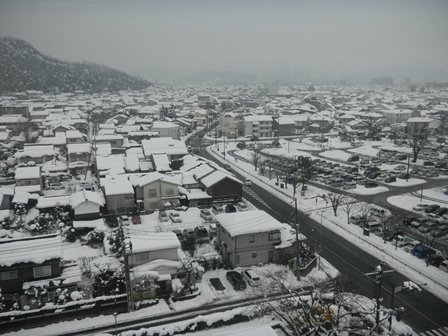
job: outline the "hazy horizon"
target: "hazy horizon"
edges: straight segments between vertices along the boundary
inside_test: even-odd
[[[306,1],[245,1],[191,0],[144,1],[68,0],[0,0],[0,30],[2,35],[24,39],[45,54],[73,62],[90,61],[133,73],[139,70],[154,68],[182,75],[209,70],[242,72],[260,75],[279,69],[303,70],[309,73],[334,76],[379,71],[396,68],[421,66],[448,71],[448,44],[446,38],[448,31],[448,1],[438,0],[418,1],[414,0],[376,1],[350,0],[332,1],[328,0]]]

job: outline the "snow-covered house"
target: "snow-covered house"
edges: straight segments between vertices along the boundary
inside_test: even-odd
[[[262,210],[253,210],[241,212],[221,214],[214,216],[217,221],[217,240],[219,248],[223,258],[231,263],[233,267],[237,267],[255,265],[261,263],[275,263],[281,260],[286,260],[294,255],[295,247],[295,236],[291,231],[291,227],[287,224],[281,223]],[[303,240],[304,236],[300,234],[299,239]]]
[[[1,144],[5,144],[9,143],[10,139],[12,135],[12,132],[10,130],[3,127],[4,128],[0,129],[0,142]]]
[[[229,200],[234,201],[241,200],[242,196],[242,191],[243,183],[239,180],[233,175],[223,170],[219,169],[214,169],[214,170],[199,178],[198,180],[205,190],[207,194],[211,196],[214,201],[222,201]]]
[[[170,122],[164,121],[154,121],[152,128],[151,126],[151,131],[156,132],[158,132],[160,137],[179,138],[179,125]]]
[[[140,210],[148,210],[163,209],[168,203],[170,207],[179,203],[179,195],[178,186],[180,184],[176,178],[155,172],[152,172],[131,180],[135,188],[137,205]]]
[[[88,166],[93,164],[90,159],[91,144],[87,143],[81,143],[77,144],[68,144],[67,149],[68,169],[72,175],[84,174]]]
[[[60,276],[62,271],[62,265],[61,261],[62,255],[61,241],[60,237],[50,237],[52,238],[29,239],[9,241],[0,244],[0,287],[3,293],[15,293],[21,291],[24,283],[39,280],[54,278]]]
[[[76,144],[83,143],[86,136],[77,130],[70,130],[65,133],[67,144]]]
[[[131,268],[131,279],[134,295],[149,295],[149,297],[160,296],[172,293],[172,280],[177,279],[185,279],[186,272],[179,257],[180,242],[176,235],[171,232],[162,232],[160,233],[151,233],[143,235],[131,235],[129,238],[132,245],[132,252],[128,257],[128,261]],[[144,283],[149,277],[157,287],[142,288],[136,284]],[[138,293],[141,291],[146,291],[146,293]]]
[[[22,192],[37,193],[41,194],[42,190],[42,180],[40,167],[35,166],[33,167],[20,167],[16,169],[15,178],[16,183],[15,192]]]
[[[101,210],[105,206],[105,202],[104,195],[100,193],[84,190],[82,190],[75,193],[70,196],[70,204],[73,209],[74,213],[74,220],[81,220],[96,219],[100,217]]]
[[[11,131],[13,135],[19,135],[19,133],[25,129],[26,129],[26,125],[29,119],[21,115],[1,115],[0,118],[0,126],[4,126]]]
[[[183,156],[187,155],[188,153],[187,147],[183,141],[170,138],[154,138],[142,141],[143,153],[148,160],[154,154],[166,154],[170,162],[181,160]]]
[[[132,213],[135,209],[135,205],[134,190],[132,185],[130,181],[126,179],[122,179],[114,180],[108,179],[104,181],[103,188],[104,193],[106,202],[107,213],[112,214],[117,214]]]
[[[432,119],[424,117],[411,117],[413,118],[409,118],[406,122],[407,129],[407,133],[411,135],[420,131],[425,130],[429,131],[429,126],[432,120]]]
[[[96,143],[109,143],[113,149],[122,148],[124,139],[122,135],[114,134],[103,134],[101,135],[97,135],[95,138]]]
[[[268,137],[272,136],[273,127],[273,123],[272,116],[268,115],[253,115],[249,116],[244,116],[244,134],[245,136]]]
[[[29,145],[25,145],[23,150],[17,151],[14,156],[18,161],[20,163],[24,163],[33,162],[37,164],[41,164],[53,160],[55,155],[54,149],[54,145]]]

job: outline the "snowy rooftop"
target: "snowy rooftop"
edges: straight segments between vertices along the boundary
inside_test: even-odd
[[[167,249],[176,249],[180,247],[180,243],[178,238],[175,233],[171,232],[162,232],[158,233],[152,233],[135,235],[131,235],[130,239],[132,243],[132,249],[133,253],[149,252]]]
[[[15,179],[18,180],[36,178],[40,178],[40,167],[20,167],[16,169],[15,175]]]
[[[8,267],[15,264],[20,263],[33,262],[31,263],[40,264],[47,260],[62,258],[62,254],[61,241],[60,237],[53,237],[51,238],[45,238],[30,240],[14,241],[0,244],[0,266]]]
[[[87,228],[91,228],[95,229],[96,228],[100,228],[105,229],[104,220],[103,218],[98,218],[100,219],[91,220],[77,221],[73,221],[73,227],[76,229]]]
[[[183,141],[170,138],[154,138],[142,141],[142,145],[145,156],[149,157],[153,154],[157,154],[164,153],[168,155],[187,155],[188,153],[187,147]]]
[[[171,171],[170,163],[167,155],[165,154],[153,154],[152,156],[155,166],[156,170],[159,171],[164,172]]]
[[[66,195],[61,195],[63,196],[42,196],[38,198],[38,201],[36,207],[38,209],[42,209],[56,207],[57,204],[64,205],[62,206],[70,205],[70,196]]]
[[[284,229],[284,225],[262,210],[253,210],[251,211],[246,211],[216,215],[216,219],[232,237],[241,235],[250,234],[280,230]]]
[[[104,181],[104,187],[105,195],[108,196],[117,195],[130,194],[134,194],[134,190],[130,181],[126,179],[121,180],[117,181],[112,180],[108,180]]]
[[[90,144],[88,143],[83,143],[79,144],[68,144],[67,147],[67,152],[68,154],[75,153],[89,153],[90,151]]]
[[[178,185],[180,184],[178,179],[174,177],[166,175],[156,172],[152,172],[141,176],[135,177],[131,177],[131,178],[133,185],[138,186],[143,186],[154,182],[158,180],[161,180],[165,182],[174,184]]]
[[[242,184],[242,182],[232,175],[231,175],[220,170],[217,170],[213,172],[200,179],[200,182],[207,188],[208,188],[223,180],[227,178],[232,180],[240,184]]]
[[[94,192],[85,190],[81,190],[81,191],[75,193],[70,196],[70,202],[72,207],[74,208],[85,202],[91,202],[96,204],[100,206],[104,206],[105,202],[104,197],[102,193]]]

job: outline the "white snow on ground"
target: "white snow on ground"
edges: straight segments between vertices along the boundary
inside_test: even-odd
[[[349,149],[350,152],[359,154],[364,155],[372,156],[376,156],[380,149],[374,148],[369,144],[370,145],[363,145],[363,146],[351,149]]]
[[[18,332],[10,332],[2,335],[30,336],[43,335],[49,336],[54,335],[61,335],[64,331],[68,332],[71,331],[88,332],[92,327],[107,326],[112,327],[115,321],[113,315],[101,315],[96,317],[86,318],[79,320],[66,321],[47,325],[43,327],[17,331]],[[164,300],[160,300],[157,305],[145,308],[132,312],[119,314],[117,318],[117,322],[131,321],[139,318],[152,316],[164,313],[168,313],[170,309]]]
[[[346,226],[341,225],[347,221],[345,214],[340,210],[340,218],[334,218],[331,210],[325,208],[329,206],[321,198],[309,198],[308,190],[305,197],[297,194],[298,205],[301,210],[307,212],[312,210],[311,217],[317,221],[321,220],[320,209],[324,209],[322,224],[337,234],[343,237],[372,255],[387,263],[394,269],[418,284],[426,283],[426,289],[448,303],[448,274],[431,266],[431,278],[427,274],[429,269],[423,261],[400,249],[396,251],[394,246],[387,244],[383,244],[382,239],[373,235],[369,237],[363,236],[362,230],[354,225],[346,224]],[[277,197],[292,205],[292,187],[286,190],[276,188],[274,181],[258,175],[254,170],[252,164],[239,161],[228,160],[227,162],[242,175],[252,179],[253,183],[263,186],[269,192],[273,194]],[[214,151],[213,148],[207,150],[218,159],[222,160],[222,157]],[[433,271],[439,275],[432,277]],[[340,219],[341,223],[336,222]]]
[[[328,158],[333,159],[345,161],[352,155],[342,150],[328,150],[330,151],[325,151],[320,153],[320,155]]]
[[[348,149],[353,148],[353,147],[350,142],[342,141],[341,141],[339,137],[330,137],[329,140],[329,144],[330,148],[343,149]]]
[[[443,207],[448,207],[448,196],[443,194],[442,188],[434,188],[432,189],[423,189],[423,196],[421,199],[421,192],[417,192],[413,194],[408,193],[402,195],[392,196],[387,199],[389,203],[397,207],[417,213],[422,213],[411,209],[416,205],[421,203],[424,204],[437,204]],[[432,199],[427,199],[424,197],[429,197]]]
[[[365,186],[361,185],[357,185],[355,189],[350,189],[349,191],[354,194],[363,195],[371,195],[386,192],[389,190],[387,187],[381,186],[380,185],[374,188],[366,188]]]
[[[425,183],[425,180],[414,178],[411,177],[407,182],[405,179],[401,179],[397,178],[396,182],[393,182],[387,184],[396,187],[406,187],[421,184]]]
[[[313,142],[306,138],[304,138],[301,143],[299,140],[295,140],[289,141],[290,145],[290,149],[300,150],[309,151],[320,151],[321,149],[317,144]],[[287,146],[287,141],[282,140],[279,142],[283,145],[282,146],[286,148]]]

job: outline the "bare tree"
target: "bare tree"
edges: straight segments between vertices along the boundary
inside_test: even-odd
[[[427,144],[429,135],[427,129],[423,129],[418,131],[414,131],[408,138],[408,142],[413,152],[413,158],[412,162],[416,163],[418,155],[422,148]]]
[[[257,150],[255,150],[251,152],[251,160],[254,166],[255,170],[257,170],[259,164],[262,156],[261,157],[261,152]]]
[[[334,216],[337,216],[337,211],[340,205],[344,204],[347,198],[347,196],[343,194],[333,193],[327,193],[325,199],[330,201],[334,214]]]
[[[361,202],[363,203],[358,203],[358,205],[355,212],[361,217],[361,220],[362,228],[366,228],[368,224],[372,220],[374,216],[371,211],[371,205],[365,202]]]
[[[286,272],[278,272],[270,274],[264,274],[265,280],[264,285],[256,289],[266,295],[274,296],[262,301],[256,305],[255,310],[259,315],[273,314],[285,324],[291,335],[312,336],[333,336],[345,334],[350,335],[384,335],[389,315],[384,314],[378,325],[374,321],[376,307],[373,301],[359,295],[344,292],[341,282],[337,279],[324,284],[314,284],[307,290],[294,287]],[[330,293],[325,289],[329,285],[335,289]],[[387,335],[396,335],[393,331]],[[404,330],[403,335],[407,334]],[[411,335],[411,329],[408,335]]]
[[[353,199],[349,199],[351,200],[346,200],[344,204],[342,204],[342,208],[343,210],[347,215],[347,223],[351,222],[350,221],[350,216],[356,208],[356,201]]]

